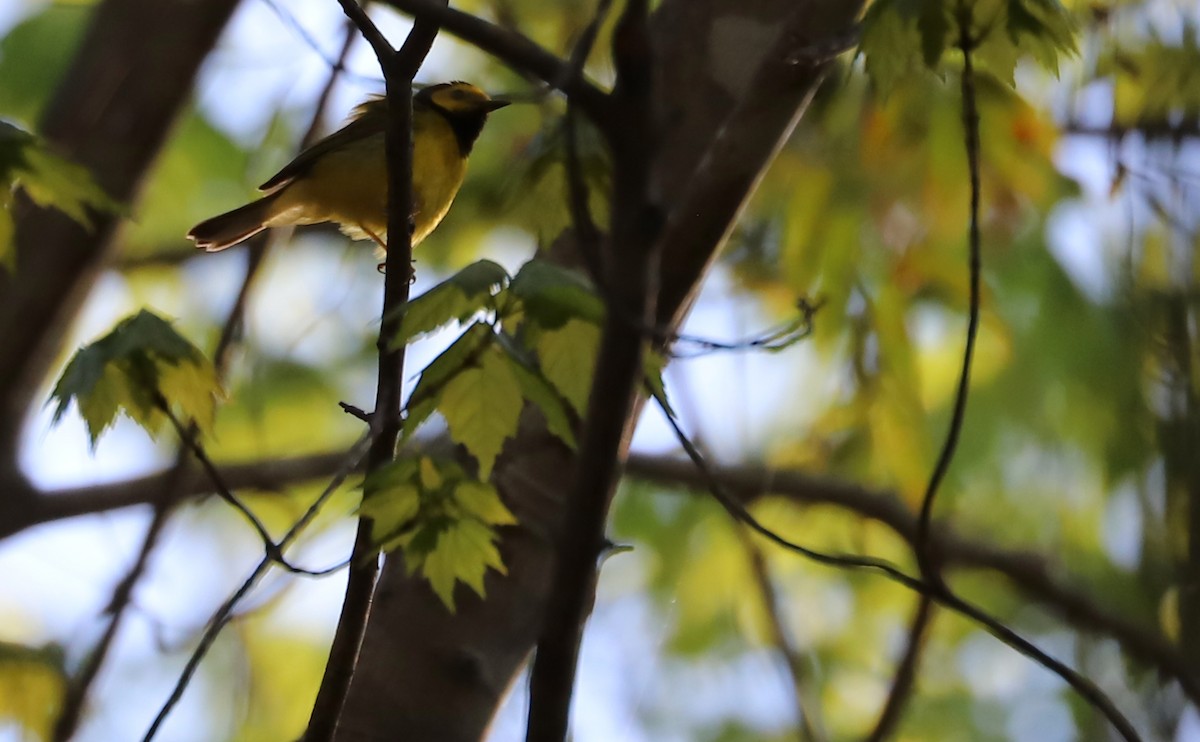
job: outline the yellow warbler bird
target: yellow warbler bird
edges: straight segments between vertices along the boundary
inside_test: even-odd
[[[268,194],[256,201],[197,224],[187,235],[199,247],[213,253],[236,244],[269,227],[335,222],[352,239],[372,239],[382,247],[386,231],[387,171],[385,151],[386,99],[374,97],[356,107],[347,126],[309,147],[259,188]],[[476,86],[458,81],[426,87],[413,95],[413,246],[422,241],[443,219],[464,179],[467,158],[490,112],[509,104],[507,100],[493,99]]]

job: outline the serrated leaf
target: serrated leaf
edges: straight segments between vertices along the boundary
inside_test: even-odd
[[[435,331],[456,321],[463,322],[479,311],[488,307],[498,289],[503,288],[510,280],[506,271],[500,265],[488,260],[481,260],[463,269],[453,276],[427,291],[401,308],[402,320],[400,330],[393,341],[393,347],[404,345],[414,339]]]
[[[87,169],[57,156],[39,146],[26,147],[25,156],[25,167],[18,172],[18,183],[38,205],[48,208],[54,208],[65,213],[80,225],[90,229],[93,223],[87,209],[111,212],[119,211],[119,204],[107,195],[95,182]]]
[[[359,515],[372,518],[371,531],[371,541],[385,551],[393,549],[401,544],[395,541],[398,535],[410,528],[420,509],[420,493],[417,487],[407,484],[398,484],[376,491],[365,497],[359,509]]]
[[[559,328],[548,330],[539,335],[535,348],[543,374],[581,416],[586,411],[600,338],[600,328],[591,322],[578,319],[572,319]]]
[[[80,413],[87,425],[90,443],[94,448],[100,436],[114,421],[120,408],[124,403],[124,375],[114,364],[101,368],[101,376],[92,387],[91,393],[79,397],[77,401]],[[60,411],[64,403],[60,403]]]
[[[438,398],[445,383],[463,370],[488,347],[494,338],[494,333],[489,325],[477,322],[473,325],[423,369],[409,401],[410,405],[423,402],[428,398]]]
[[[560,327],[572,318],[580,318],[596,323],[602,322],[605,311],[603,301],[591,285],[582,275],[540,259],[534,259],[526,263],[512,280],[508,291],[521,300],[527,318],[543,327],[552,328]]]
[[[93,225],[88,210],[116,212],[120,206],[98,186],[87,169],[52,153],[33,135],[4,122],[0,122],[0,188],[7,192],[13,187],[21,187],[33,201],[44,208],[54,208],[67,214],[71,219],[89,229]]]
[[[489,566],[505,574],[504,566],[494,542],[495,534],[493,530],[479,521],[468,519],[451,525],[440,534],[436,546],[424,559],[422,570],[435,592],[451,612],[456,611],[453,593],[456,582],[461,580],[479,595],[484,596],[484,577]]]
[[[214,422],[218,398],[221,396],[221,389],[215,368],[209,363],[181,362],[160,365],[159,389],[163,397],[178,407],[185,417],[190,418],[197,426],[200,431],[206,434],[211,433]]]
[[[422,398],[414,404],[411,399],[401,427],[401,442],[408,440],[420,426],[427,419],[436,411],[439,398],[435,395]]]
[[[923,68],[922,56],[932,53],[932,48],[926,46],[917,25],[916,15],[912,11],[912,3],[899,0],[877,0],[868,10],[863,19],[863,29],[860,46],[866,72],[881,95],[885,96],[895,87],[896,83]]]
[[[1042,66],[1057,75],[1058,71],[1058,59],[1061,52],[1073,56],[1077,51],[1076,39],[1077,29],[1076,24],[1065,8],[1056,0],[1009,0],[1007,6],[1006,30],[1013,43],[1031,56]]]
[[[183,416],[195,420],[202,430],[210,429],[220,389],[214,368],[198,349],[174,330],[169,323],[143,309],[136,315],[120,322],[112,332],[77,352],[64,370],[51,395],[51,401],[57,401],[54,419],[59,420],[71,400],[75,400],[87,425],[93,447],[102,432],[111,425],[117,412],[124,413],[153,436],[163,421],[161,406],[164,402],[177,407]]]
[[[447,382],[442,392],[438,409],[446,420],[452,439],[465,446],[478,462],[481,479],[487,479],[504,442],[516,432],[522,405],[521,388],[509,364],[500,353],[493,351],[482,354],[477,365],[463,370]]]
[[[527,351],[505,333],[497,333],[498,345],[512,365],[514,373],[521,387],[524,398],[539,408],[547,424],[547,429],[573,450],[578,448],[574,429],[569,413],[566,400],[542,374]]]
[[[467,514],[487,524],[494,525],[514,525],[518,522],[515,517],[502,501],[496,488],[489,483],[475,480],[467,480],[458,484],[454,491],[454,498],[459,507]]]

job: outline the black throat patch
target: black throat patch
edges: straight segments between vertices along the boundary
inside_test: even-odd
[[[452,112],[435,105],[431,105],[432,109],[442,115],[450,125],[455,135],[461,155],[465,158],[469,155],[486,122],[488,113],[484,111],[474,112]]]

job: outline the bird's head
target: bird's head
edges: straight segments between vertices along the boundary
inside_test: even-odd
[[[451,116],[486,114],[508,105],[509,101],[491,98],[480,88],[467,82],[456,81],[429,86],[416,93],[415,99],[426,101],[433,107]]]

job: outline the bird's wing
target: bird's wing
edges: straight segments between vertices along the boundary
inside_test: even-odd
[[[377,105],[381,106],[383,100],[372,98],[355,108],[349,123],[334,133],[324,138],[305,150],[271,178],[260,186],[259,190],[268,192],[277,190],[308,171],[316,161],[329,152],[351,143],[385,131],[387,119],[382,110],[373,110]]]

